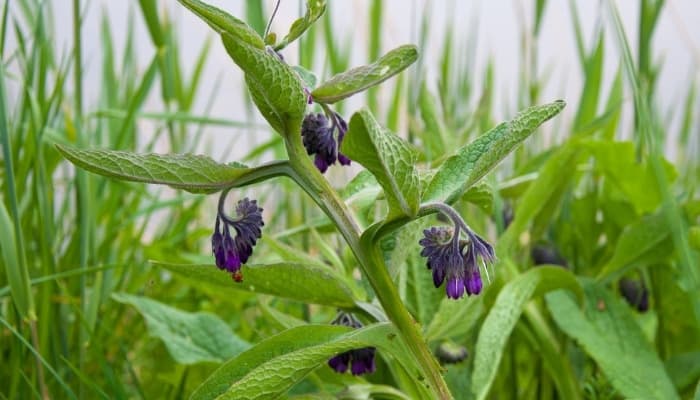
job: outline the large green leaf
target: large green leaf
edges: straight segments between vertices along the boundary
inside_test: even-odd
[[[478,400],[486,398],[493,382],[508,339],[515,325],[519,319],[524,307],[531,298],[555,289],[567,288],[581,294],[581,288],[574,275],[567,270],[560,267],[551,266],[532,269],[518,276],[503,287],[482,326],[477,340],[472,378],[473,389]]]
[[[226,32],[230,34],[234,34],[241,40],[249,45],[259,49],[264,49],[265,45],[263,40],[257,32],[241,20],[233,16],[218,8],[197,0],[177,0],[212,27],[218,33]]]
[[[408,144],[396,135],[380,126],[368,110],[361,110],[353,115],[350,121],[349,129],[342,144],[341,151],[353,160],[367,168],[376,178],[384,190],[385,195],[389,204],[390,216],[406,215],[413,216],[417,213],[420,200],[419,178],[415,168],[417,154]]]
[[[220,34],[226,51],[237,65],[244,71],[246,82],[254,102],[264,117],[276,131],[283,135],[298,133],[306,106],[306,96],[297,74],[272,50],[267,50],[261,37],[247,24],[219,9],[196,0],[180,0],[181,3],[191,10]]]
[[[567,293],[557,292],[546,295],[547,305],[560,329],[577,341],[595,361],[613,386],[626,398],[663,399],[677,399],[678,397],[662,363],[635,320],[629,308],[602,286],[587,281],[584,285],[586,302],[583,311]]]
[[[206,156],[186,154],[137,154],[128,152],[102,149],[80,149],[68,146],[56,145],[57,149],[70,161],[77,166],[94,173],[113,178],[129,181],[162,184],[196,193],[212,193],[231,186],[235,180],[249,170],[218,163]]]
[[[612,257],[604,266],[598,275],[598,279],[604,279],[614,275],[624,267],[635,262],[648,260],[659,261],[659,257],[664,258],[670,256],[672,250],[672,246],[670,238],[670,229],[664,215],[660,213],[655,215],[644,217],[627,227],[619,237]]]
[[[447,339],[460,336],[470,331],[482,315],[484,311],[484,296],[473,296],[466,299],[458,301],[448,298],[443,298],[438,309],[430,323],[425,330],[425,336],[428,341]]]
[[[531,107],[522,111],[512,120],[499,125],[478,138],[473,142],[461,148],[443,163],[428,185],[424,194],[424,201],[440,201],[453,202],[494,167],[542,124],[560,112],[565,107],[565,101],[558,100],[552,103]]]
[[[283,61],[272,51],[255,47],[247,43],[239,36],[224,31],[221,36],[225,49],[234,61],[245,72],[245,80],[254,102],[263,116],[274,129],[284,136],[299,133],[306,105],[306,97],[300,80],[296,72]]]
[[[331,104],[365,90],[382,82],[405,69],[418,59],[418,49],[413,45],[403,45],[389,52],[371,64],[364,66],[354,68],[334,76],[325,82],[319,85],[311,94],[314,101],[321,103]]]
[[[191,395],[193,400],[215,399],[271,399],[281,395],[315,368],[326,363],[333,356],[348,350],[371,346],[377,347],[382,354],[394,356],[400,364],[413,374],[417,373],[415,366],[408,357],[407,352],[391,324],[382,323],[355,330],[340,326],[322,325],[310,325],[293,328],[265,340],[220,367]]]
[[[294,21],[288,33],[279,44],[275,45],[275,50],[279,51],[302,35],[308,28],[312,26],[315,21],[322,16],[326,9],[326,0],[306,0],[306,11],[304,16]]]
[[[342,277],[327,268],[323,268],[313,265],[286,263],[263,265],[245,265],[242,270],[244,280],[240,283],[234,282],[228,274],[219,270],[213,265],[173,264],[154,262],[154,265],[165,268],[188,279],[231,289],[235,289],[274,295],[309,303],[320,304],[341,307],[353,307],[355,303],[351,290]]]
[[[543,220],[539,217],[542,212],[552,213],[551,206],[561,194],[566,186],[570,184],[570,179],[575,170],[579,149],[578,143],[574,141],[569,141],[555,151],[540,169],[536,181],[531,183],[518,203],[514,219],[497,243],[497,253],[508,254],[512,246],[516,245],[523,232],[527,230],[530,223],[536,219]]]
[[[193,313],[182,311],[148,298],[124,293],[116,293],[111,296],[117,301],[134,306],[145,319],[150,334],[162,340],[171,355],[180,364],[192,364],[202,362],[223,362],[239,354],[250,347],[248,343],[241,339],[232,332],[225,322],[213,314],[201,312]]]

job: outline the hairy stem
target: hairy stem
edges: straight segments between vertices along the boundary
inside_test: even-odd
[[[416,322],[404,306],[394,285],[373,242],[363,246],[361,241],[359,228],[344,203],[307,157],[300,139],[288,134],[287,148],[293,173],[290,177],[302,187],[334,223],[352,250],[360,265],[363,274],[369,282],[388,317],[397,328],[407,346],[422,369],[422,373],[427,380],[429,388],[438,399],[453,399],[440,372],[440,368],[427,346]],[[374,236],[364,238],[372,242]]]

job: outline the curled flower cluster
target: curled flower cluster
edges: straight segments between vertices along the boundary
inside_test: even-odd
[[[240,271],[241,265],[246,263],[251,254],[257,241],[261,236],[261,228],[264,224],[262,217],[262,208],[257,207],[257,201],[246,198],[239,201],[235,209],[236,213],[235,219],[224,214],[221,205],[226,194],[223,194],[215,224],[215,230],[212,236],[212,251],[218,268],[230,272],[235,280],[239,282],[243,279]],[[232,228],[235,233],[235,238],[231,234]],[[223,222],[223,228],[220,227]]]
[[[314,163],[321,173],[325,173],[329,166],[333,164],[337,161],[342,165],[349,165],[351,161],[348,157],[339,152],[340,145],[348,128],[346,122],[337,113],[331,112],[331,124],[324,114],[307,114],[303,121],[301,132],[304,146],[310,156],[315,154]],[[337,140],[335,135],[337,130]]]
[[[453,229],[446,227],[434,227],[424,230],[424,237],[418,242],[423,248],[420,255],[427,258],[427,268],[432,270],[433,282],[436,288],[442,285],[446,280],[445,289],[448,297],[454,299],[460,299],[465,292],[469,295],[476,295],[481,292],[483,285],[477,261],[479,257],[485,263],[492,263],[495,259],[494,251],[491,245],[471,230],[466,230],[468,240],[460,240],[460,229],[458,225]]]
[[[376,350],[374,347],[364,347],[366,348],[355,349],[344,352],[335,356],[328,361],[328,365],[338,373],[343,373],[347,371],[349,366],[353,375],[360,375],[374,372],[376,368],[374,358]],[[355,328],[359,328],[363,326],[352,314],[341,312],[331,324],[338,325],[349,326]]]

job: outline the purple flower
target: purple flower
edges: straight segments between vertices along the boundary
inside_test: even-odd
[[[354,349],[339,354],[329,359],[328,364],[332,369],[339,373],[344,373],[350,368],[352,375],[361,375],[367,373],[371,373],[375,371],[376,367],[374,358],[376,350],[374,347],[364,347],[366,348]],[[352,314],[341,312],[331,324],[347,326],[355,328],[359,328],[363,326]]]
[[[332,122],[329,126],[329,121],[324,114],[307,114],[303,121],[301,133],[304,145],[309,155],[315,155],[314,163],[319,170],[323,173],[333,164],[337,161],[342,165],[350,165],[350,159],[338,151],[347,130],[347,123],[336,113],[332,113]],[[337,142],[334,133],[337,129]]]
[[[628,278],[622,278],[619,282],[619,288],[620,292],[625,299],[631,306],[636,308],[640,312],[645,312],[649,309],[648,296],[649,294],[647,289],[643,282]]]
[[[445,282],[445,290],[448,297],[454,299],[460,299],[465,292],[469,295],[477,295],[482,291],[483,284],[477,262],[479,258],[485,263],[493,263],[495,259],[494,250],[490,244],[473,232],[467,231],[468,240],[461,240],[459,236],[459,229],[454,230],[446,227],[432,227],[423,231],[424,237],[418,242],[423,248],[420,255],[427,258],[427,267],[431,270],[435,287],[439,287]]]
[[[212,252],[215,258],[216,266],[220,269],[230,272],[235,280],[239,282],[243,279],[240,271],[241,265],[247,262],[257,241],[261,236],[261,228],[264,224],[262,217],[262,209],[257,206],[257,201],[244,198],[237,203],[236,210],[237,217],[233,219],[221,212],[217,215],[214,234],[212,236]],[[235,238],[231,234],[231,227],[235,233]],[[220,226],[223,221],[223,230]]]

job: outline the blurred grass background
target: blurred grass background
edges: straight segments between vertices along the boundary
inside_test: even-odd
[[[147,0],[119,3],[126,11],[113,12],[116,2],[15,0],[2,3],[0,93],[0,143],[2,150],[0,221],[1,270],[0,279],[1,397],[6,398],[183,398],[216,366],[175,364],[162,343],[149,337],[140,315],[110,297],[115,292],[141,293],[187,311],[208,310],[223,318],[238,335],[253,342],[277,330],[269,311],[259,311],[260,301],[302,319],[326,323],[333,311],[241,293],[226,299],[152,269],[147,260],[207,260],[214,211],[212,199],[166,189],[113,181],[72,169],[53,149],[54,142],[144,152],[204,152],[224,161],[236,160],[251,164],[284,156],[284,147],[277,137],[269,134],[247,98],[240,75],[206,27],[175,4]],[[630,199],[601,195],[596,178],[620,167],[581,163],[583,170],[561,178],[574,183],[560,186],[550,200],[551,212],[539,212],[528,233],[531,240],[554,242],[580,275],[596,276],[602,257],[610,255],[622,229],[660,208],[670,226],[674,269],[666,275],[637,262],[625,264],[625,271],[637,271],[656,295],[677,290],[681,305],[657,302],[656,323],[660,333],[653,340],[663,361],[690,350],[700,351],[696,337],[700,297],[697,290],[699,115],[697,74],[700,7],[690,1],[614,2],[621,9],[619,21],[608,2],[534,2],[412,2],[410,7],[394,7],[391,2],[331,2],[328,13],[299,43],[285,52],[285,58],[325,77],[375,58],[399,43],[414,42],[424,51],[417,65],[384,86],[338,106],[346,116],[366,102],[384,124],[420,146],[425,164],[437,163],[448,150],[469,141],[522,108],[562,97],[569,103],[564,115],[531,139],[488,179],[489,209],[465,209],[473,226],[487,230],[499,235],[505,227],[499,216],[505,204],[517,207],[534,175],[560,145],[571,138],[626,139],[634,142],[632,160],[644,160],[652,174],[637,181],[658,188],[658,198],[643,202],[649,188],[639,187]],[[326,228],[312,229],[320,214],[299,191],[285,182],[252,190],[266,207],[266,251],[280,257],[304,257],[291,247],[311,251],[339,265],[349,257]],[[618,215],[614,228],[591,235],[599,245],[580,243],[566,216],[583,208],[586,195],[600,200],[583,214],[594,219],[600,209],[608,220]],[[262,32],[272,2],[218,3]],[[300,2],[285,1],[272,29],[282,33],[304,6]],[[623,147],[601,149],[591,157],[622,157]],[[595,392],[608,385],[597,376],[580,378]],[[664,156],[674,164],[678,179],[667,183]],[[340,187],[352,172],[335,170],[329,175]],[[680,308],[681,316],[696,313],[686,326],[672,313]],[[529,241],[514,251],[526,260]],[[678,384],[686,396],[694,388]]]

